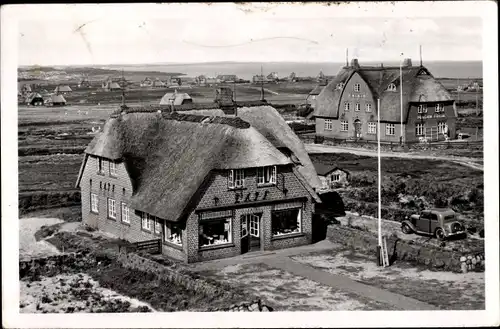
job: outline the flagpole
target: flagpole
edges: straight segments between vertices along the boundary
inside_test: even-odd
[[[378,125],[377,129],[378,159],[378,247],[377,247],[379,263],[378,265],[380,266],[382,262],[381,247],[382,249],[382,234],[381,229],[382,231],[381,218],[381,170],[380,137],[381,133],[380,128],[380,99],[377,99],[377,117]]]

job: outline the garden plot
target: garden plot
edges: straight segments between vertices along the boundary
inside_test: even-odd
[[[20,313],[62,313],[85,312],[149,312],[154,311],[151,306],[136,299],[127,297],[119,294],[111,290],[100,287],[98,282],[94,281],[91,277],[83,273],[68,275],[63,274],[52,277],[43,277],[38,281],[26,282],[28,281],[20,281]]]
[[[484,273],[471,272],[464,274],[438,271],[423,270],[401,263],[385,268],[377,266],[375,259],[351,250],[346,249],[333,252],[322,252],[292,257],[292,259],[330,273],[346,276],[354,280],[428,303],[436,306],[441,309],[452,310],[479,310],[485,308],[485,294]]]
[[[239,264],[226,267],[219,270],[203,271],[202,275],[210,277],[214,279],[226,282],[231,285],[258,295],[277,311],[317,311],[326,310],[330,311],[337,310],[391,310],[392,306],[361,297],[351,292],[338,290],[292,274],[281,270],[275,269],[263,264],[249,264],[243,265]]]

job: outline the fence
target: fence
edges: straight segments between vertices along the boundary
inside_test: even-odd
[[[134,249],[134,250],[139,251],[144,250],[152,254],[159,254],[162,252],[162,248],[161,239],[154,239],[152,240],[142,241],[133,243],[132,245]]]
[[[472,149],[483,150],[483,141],[472,141],[464,140],[462,141],[429,141],[425,142],[413,141],[404,143],[404,147],[398,142],[381,142],[381,149],[384,150],[398,151],[405,150],[428,150],[459,149]],[[305,143],[311,143],[329,145],[334,145],[350,147],[360,147],[372,149],[377,149],[377,141],[366,140],[344,139],[335,138],[320,136],[312,134],[298,134],[299,138]]]

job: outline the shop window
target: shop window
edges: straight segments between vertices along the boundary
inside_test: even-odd
[[[416,126],[416,135],[419,136],[423,136],[424,134],[424,124],[420,123],[417,123]]]
[[[231,224],[232,218],[225,218],[221,219],[215,219],[204,221],[200,221],[199,226],[199,243],[200,247],[204,247],[214,245],[227,244],[232,242],[232,231]]]
[[[301,208],[296,208],[294,209],[289,209],[283,210],[273,211],[271,216],[272,218],[272,236],[279,236],[301,232]]]
[[[169,223],[165,222],[164,227],[164,232],[165,232],[164,236],[164,240],[167,242],[181,246],[182,246],[182,230],[180,226],[176,224],[172,223]]]

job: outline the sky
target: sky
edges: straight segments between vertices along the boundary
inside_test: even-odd
[[[416,8],[411,4],[381,5],[376,3],[333,5],[281,5],[193,4],[186,3],[167,5],[64,5],[55,9],[57,5],[44,5],[19,11],[18,40],[18,65],[125,64],[215,62],[219,61],[254,62],[284,61],[299,62],[345,62],[347,48],[350,58],[356,57],[363,61],[396,61],[403,56],[418,59],[421,44],[425,61],[444,60],[482,60],[482,27],[481,12],[465,4],[453,3],[454,10],[452,14],[448,7],[430,3]]]

